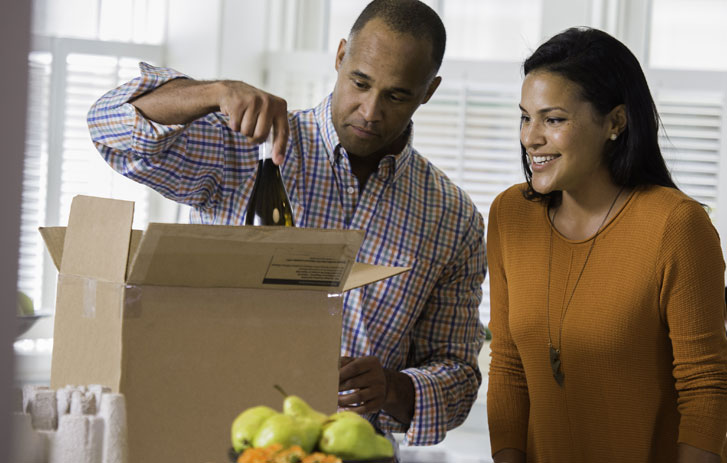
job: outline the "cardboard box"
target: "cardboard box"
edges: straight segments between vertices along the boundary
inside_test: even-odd
[[[408,270],[354,263],[363,238],[362,231],[151,223],[145,232],[131,229],[134,203],[78,195],[73,201],[68,227],[41,228],[41,232],[59,273],[50,387],[58,389],[68,384],[103,384],[126,396],[128,423],[129,463],[182,463],[225,462],[230,443],[230,425],[237,414],[249,406],[266,404],[280,410],[282,399],[274,384],[306,399],[315,408],[330,414],[336,410],[343,292]]]

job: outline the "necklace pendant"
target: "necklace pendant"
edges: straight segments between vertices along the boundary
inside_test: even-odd
[[[551,368],[553,372],[553,377],[560,387],[563,385],[564,377],[564,372],[560,371],[561,365],[560,354],[559,350],[557,350],[551,345],[549,348],[550,360]]]

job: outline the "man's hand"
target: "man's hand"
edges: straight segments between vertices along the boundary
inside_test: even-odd
[[[229,117],[229,126],[231,130],[239,132],[249,138],[251,142],[259,144],[265,141],[271,129],[273,130],[273,161],[277,164],[281,164],[284,158],[289,132],[287,113],[287,102],[283,99],[263,91],[240,81],[220,81],[217,86],[219,111]]]
[[[339,373],[339,391],[352,391],[339,396],[338,406],[360,414],[369,413],[376,413],[382,409],[401,422],[407,424],[412,420],[414,404],[414,387],[410,378],[406,375],[397,371],[385,369],[378,358],[373,356],[368,356],[359,358],[341,357],[341,367]]]
[[[353,391],[343,395],[339,395],[338,406],[360,414],[377,412],[383,408],[385,402],[387,389],[387,379],[382,365],[377,357],[369,356],[359,358],[341,357],[341,368],[339,374],[339,391]]]

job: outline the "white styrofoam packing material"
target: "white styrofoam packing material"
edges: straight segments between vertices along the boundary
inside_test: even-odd
[[[44,386],[27,386],[22,389],[22,405],[18,399],[18,408],[22,406],[22,411],[16,412],[13,419],[14,447],[12,463],[127,463],[127,432],[125,400],[122,394],[111,393],[109,388],[98,385],[76,387],[68,386],[56,391]]]

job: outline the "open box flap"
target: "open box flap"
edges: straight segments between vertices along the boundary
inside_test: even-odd
[[[45,243],[52,260],[57,270],[60,270],[66,231],[67,227],[62,227],[39,227],[39,231]],[[132,230],[129,255],[134,255],[138,246],[143,233],[141,230]]]
[[[62,256],[60,260],[60,273],[65,274],[96,278],[107,281],[123,282],[125,278],[130,245],[134,206],[134,202],[107,199],[80,195],[73,198],[69,218],[69,222],[65,235]]]
[[[364,286],[377,281],[383,280],[396,275],[409,271],[412,267],[391,267],[355,262],[347,279],[343,289],[344,292],[353,289]]]
[[[60,270],[62,258],[66,227],[40,227],[39,231],[45,243],[52,260],[57,270]]]
[[[305,228],[259,227],[151,223],[142,238],[132,262],[127,282],[131,284],[143,284],[165,286],[296,289],[311,289],[341,293],[363,239],[363,232],[359,230],[338,230]]]

